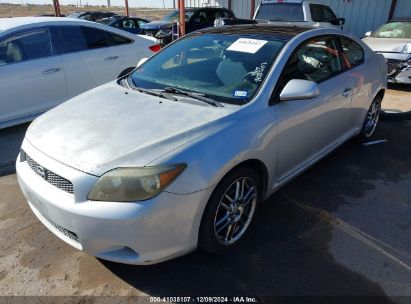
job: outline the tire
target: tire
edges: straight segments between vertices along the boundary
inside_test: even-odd
[[[361,142],[364,142],[370,139],[373,135],[374,134],[378,124],[381,112],[381,107],[382,99],[380,96],[376,96],[371,105],[368,111],[364,121],[363,126],[360,133],[357,137],[356,139]]]
[[[126,69],[121,72],[117,78],[118,79],[119,79],[131,73],[135,68],[136,67],[130,67]]]
[[[199,247],[210,253],[217,254],[222,254],[236,246],[244,237],[251,227],[254,220],[261,195],[261,185],[259,177],[254,170],[248,167],[240,167],[227,174],[217,186],[210,198],[205,209],[201,222],[199,236]]]

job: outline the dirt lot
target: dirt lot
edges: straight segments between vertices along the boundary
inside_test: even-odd
[[[37,16],[45,14],[54,14],[54,9],[52,5],[31,5],[25,6],[8,4],[4,4],[0,3],[0,18],[5,17],[5,18],[10,17]],[[61,13],[67,16],[72,13],[79,11],[111,11],[116,13],[120,15],[124,15],[125,11],[124,7],[118,7],[114,6],[110,7],[93,6],[89,5],[84,7],[77,7],[73,6],[61,5]],[[160,20],[172,10],[168,9],[165,10],[161,9],[135,8],[131,7],[130,8],[129,12],[131,16],[137,16],[148,19],[153,20]]]
[[[366,147],[353,142],[347,143],[304,174],[289,184],[265,202],[259,215],[258,223],[247,239],[233,252],[224,256],[211,256],[199,251],[175,260],[152,266],[141,267],[117,264],[98,260],[65,244],[43,227],[32,213],[20,191],[14,173],[10,163],[15,157],[27,125],[0,130],[0,195],[0,295],[147,295],[156,296],[215,295],[283,295],[347,296],[372,295],[378,298],[361,298],[358,303],[410,303],[411,291],[411,121],[399,120],[381,122],[375,139],[387,139],[386,143]]]

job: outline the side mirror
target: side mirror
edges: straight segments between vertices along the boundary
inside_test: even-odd
[[[138,67],[145,63],[149,58],[143,58],[138,62],[136,67]]]
[[[338,19],[338,24],[341,26],[345,24],[346,20],[345,18],[338,18],[337,21]]]
[[[312,81],[293,79],[287,83],[280,95],[280,101],[302,100],[309,99],[317,98],[320,94],[320,90],[318,84]]]
[[[364,36],[367,37],[369,37],[373,34],[371,33],[373,32],[370,31],[366,32]]]

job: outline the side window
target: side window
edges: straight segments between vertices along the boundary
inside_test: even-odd
[[[15,35],[11,37],[5,39],[0,42],[0,65],[15,63],[36,59],[48,57],[52,56],[52,50],[50,36],[48,29],[40,29]]]
[[[224,10],[224,18],[233,18],[235,17],[233,13],[232,12],[228,10]]]
[[[112,39],[113,44],[115,45],[119,45],[131,43],[133,42],[132,40],[116,34],[111,33]]]
[[[205,24],[207,21],[207,15],[205,11],[200,11],[198,12],[197,12],[194,18],[194,19],[198,19],[199,21],[200,22],[196,22],[200,24]]]
[[[82,31],[80,27],[78,26],[71,26],[69,27],[62,27],[60,30],[60,35],[64,48],[64,53],[69,53],[87,50],[88,49],[87,44]]]
[[[281,85],[284,86],[292,79],[300,79],[313,81],[319,83],[326,80],[343,71],[336,42],[334,38],[330,37],[322,37],[306,42],[296,50],[288,62],[283,72],[282,81]]]
[[[310,9],[312,20],[315,22],[328,22],[334,25],[338,25],[338,21],[334,13],[329,7],[322,5],[314,4],[310,4]]]
[[[349,68],[351,68],[359,65],[363,63],[364,63],[364,51],[362,47],[358,44],[352,40],[348,38],[340,38],[341,43],[343,48],[343,55],[344,53],[343,59],[344,65]]]
[[[82,32],[85,38],[88,49],[95,49],[102,48],[110,46],[110,40],[108,33],[102,30],[97,29],[88,27],[81,27]]]
[[[233,18],[233,17],[230,11],[222,9],[217,9],[215,13],[213,18],[213,20],[214,18],[213,23],[215,19],[222,18]]]
[[[136,27],[138,28],[133,20],[127,19],[129,20],[124,20],[122,23],[122,27],[124,28],[135,29]]]

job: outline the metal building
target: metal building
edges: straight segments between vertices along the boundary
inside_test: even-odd
[[[331,7],[338,17],[342,17],[346,18],[345,31],[350,32],[360,37],[362,37],[366,31],[373,31],[386,22],[390,17],[411,17],[411,0],[315,0],[315,2],[325,4]],[[249,18],[252,14],[253,1],[255,9],[263,0],[186,0],[186,7],[219,6],[230,7],[238,18]]]

